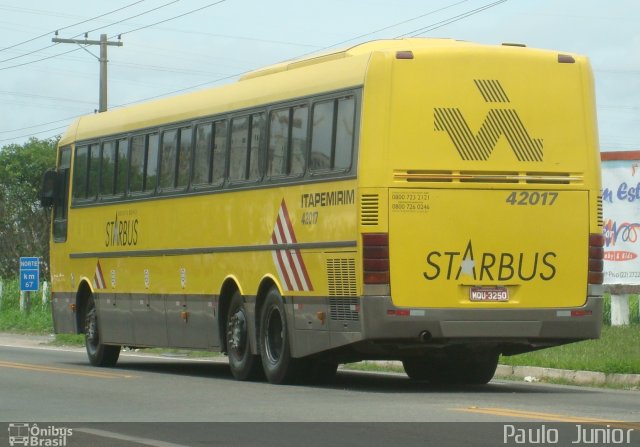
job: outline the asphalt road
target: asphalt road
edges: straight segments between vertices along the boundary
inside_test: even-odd
[[[369,445],[433,445],[427,440],[437,440],[439,445],[517,445],[519,430],[532,429],[529,433],[554,437],[553,427],[558,427],[562,444],[562,437],[570,446],[582,427],[601,427],[603,436],[631,435],[631,445],[640,445],[640,392],[496,381],[478,387],[444,388],[411,381],[401,374],[381,374],[340,371],[333,384],[321,386],[277,386],[262,382],[238,382],[232,379],[224,358],[216,360],[195,360],[123,353],[116,368],[97,368],[89,366],[84,350],[2,344],[0,339],[0,421],[15,424],[11,430],[0,428],[0,446],[17,423],[37,423],[39,428],[70,427],[74,432],[65,445],[119,446],[150,445],[168,447],[184,445],[255,445],[259,437],[261,445]]]

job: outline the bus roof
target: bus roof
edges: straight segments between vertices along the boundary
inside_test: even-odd
[[[386,52],[451,48],[490,47],[485,45],[450,39],[428,38],[410,38],[372,41],[302,59],[286,61],[245,74],[237,82],[161,99],[78,118],[65,132],[60,141],[60,145],[112,135],[125,133],[170,123],[178,123],[203,117],[245,109],[267,103],[275,103],[293,98],[299,98],[323,92],[336,91],[363,85],[371,53]]]

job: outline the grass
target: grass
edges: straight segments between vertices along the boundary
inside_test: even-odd
[[[50,303],[42,305],[41,292],[31,293],[31,308],[28,314],[21,311],[19,301],[20,294],[19,289],[19,285],[17,281],[3,281],[3,286],[2,295],[0,298],[0,331],[5,332],[40,334],[50,334],[52,331],[52,323]]]
[[[508,357],[501,357],[500,363],[515,366],[536,366],[561,369],[594,371],[608,373],[640,374],[640,325],[635,324],[627,326],[603,326],[600,340],[590,340]]]
[[[583,370],[612,373],[640,374],[640,321],[638,295],[633,295],[630,300],[630,315],[631,325],[614,327],[603,325],[601,339],[591,340],[509,357],[501,357],[500,363],[515,366],[537,366],[562,369]],[[19,310],[19,294],[17,281],[4,281],[4,288],[0,302],[0,332],[40,334],[52,334],[52,324],[50,304],[42,304],[40,293],[33,293],[31,311],[27,314]],[[145,351],[160,354],[186,355],[190,357],[208,357],[216,354],[206,351],[193,351],[158,349],[151,349]],[[73,345],[80,346],[84,344],[84,335],[58,334],[53,343],[57,345]],[[348,367],[363,370],[379,370],[387,368],[395,369],[375,362],[361,362]],[[608,298],[605,302],[605,322],[610,317],[610,303]]]

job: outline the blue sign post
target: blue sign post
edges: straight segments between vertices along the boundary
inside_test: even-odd
[[[39,290],[40,262],[40,258],[36,257],[20,257],[20,291],[29,292]]]

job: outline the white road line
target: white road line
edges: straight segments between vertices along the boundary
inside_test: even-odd
[[[127,435],[119,433],[102,430],[87,428],[73,428],[74,431],[107,438],[138,443],[141,444],[156,447],[186,447],[188,446],[168,442],[134,436]]]

